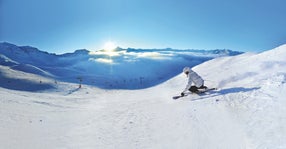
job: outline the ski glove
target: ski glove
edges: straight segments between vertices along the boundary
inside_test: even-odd
[[[182,92],[181,95],[182,96],[186,95]]]

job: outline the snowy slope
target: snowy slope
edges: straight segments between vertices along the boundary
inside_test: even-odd
[[[56,87],[55,81],[52,79],[51,79],[37,75],[16,70],[17,69],[12,69],[9,67],[0,65],[0,87],[14,90],[27,91],[43,91],[53,89],[57,88]],[[34,70],[34,68],[32,67],[33,69],[30,70]]]
[[[192,95],[173,101],[172,96],[180,93],[184,88],[187,81],[183,73],[161,84],[147,89],[135,90],[105,90],[85,85],[82,89],[78,89],[76,84],[58,82],[57,89],[40,93],[17,91],[0,88],[0,140],[2,148],[112,148],[141,148],[181,148],[204,149],[214,148],[225,149],[234,149],[273,148],[278,149],[286,148],[286,115],[286,84],[286,45],[258,54],[248,53],[233,57],[224,57],[211,60],[193,68],[206,80],[206,85],[212,87],[220,87],[216,90],[202,96]],[[35,75],[34,79],[39,79]]]
[[[10,59],[4,55],[0,54],[0,65],[7,66],[11,66],[19,64],[18,63]]]

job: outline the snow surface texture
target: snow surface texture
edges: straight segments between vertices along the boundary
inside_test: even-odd
[[[241,54],[242,53],[228,50],[213,50],[209,51],[203,50],[187,50],[161,49],[125,49],[117,48],[112,51],[108,51],[102,50],[94,52],[91,52],[87,50],[78,50],[73,53],[68,53],[60,55],[50,54],[28,46],[18,46],[7,43],[0,43],[0,65],[7,66],[14,70],[19,70],[25,72],[53,78],[57,80],[78,83],[81,79],[81,83],[107,89],[140,89],[150,87],[161,83],[181,73],[183,67],[187,65],[191,67],[216,57]]]
[[[17,149],[24,148],[105,148],[109,149],[146,148],[214,149],[256,149],[282,149],[286,148],[286,82],[286,45],[258,54],[248,53],[232,57],[222,57],[208,61],[194,68],[206,81],[206,85],[210,87],[219,87],[219,89],[203,95],[192,95],[173,101],[172,96],[179,94],[184,88],[187,81],[185,76],[181,74],[161,84],[150,88],[137,90],[107,90],[85,85],[79,90],[77,84],[58,82],[55,86],[54,80],[44,78],[28,73],[20,73],[17,69],[10,73],[10,68],[6,66],[1,67],[2,75],[9,74],[10,78],[24,77],[31,81],[43,80],[42,83],[50,84],[54,86],[40,92],[29,92],[12,90],[0,87],[0,136],[1,148]]]

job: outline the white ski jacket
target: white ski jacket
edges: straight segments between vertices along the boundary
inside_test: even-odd
[[[188,91],[190,87],[194,84],[195,86],[199,88],[200,87],[203,85],[204,85],[204,80],[195,72],[191,70],[190,69],[188,76],[188,83],[184,91],[184,92]]]

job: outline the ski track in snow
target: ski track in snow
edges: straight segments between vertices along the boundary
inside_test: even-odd
[[[201,95],[191,95],[174,101],[171,97],[181,92],[179,88],[183,89],[187,79],[182,74],[176,77],[152,88],[137,90],[104,90],[89,86],[78,89],[76,84],[58,82],[57,89],[39,92],[30,92],[11,90],[0,88],[0,148],[18,149],[23,148],[48,148],[107,148],[113,149],[138,148],[143,149],[156,148],[178,148],[207,149],[211,148],[220,149],[263,149],[267,148],[280,149],[286,148],[286,107],[286,72],[285,59],[283,53],[284,46],[273,51],[259,54],[245,54],[234,57],[219,58],[204,63],[194,68],[200,74],[205,78],[208,86],[218,86],[220,89]],[[272,59],[268,57],[274,54],[273,53],[280,54]],[[224,76],[215,72],[224,72]],[[250,65],[252,61],[255,65]]]
[[[158,99],[159,97],[152,97],[137,98],[138,94],[152,94],[151,90],[147,90],[137,91],[142,93],[133,94],[134,91],[105,91],[98,96],[94,96],[98,92],[82,89],[72,95],[65,96],[59,95],[52,95],[41,93],[35,93],[32,98],[22,93],[10,96],[15,99],[8,98],[1,98],[1,133],[1,142],[7,142],[5,148],[14,148],[13,145],[18,144],[15,148],[19,148],[23,146],[31,148],[129,148],[241,148],[277,148],[276,144],[281,145],[281,149],[285,146],[283,132],[286,128],[278,124],[280,123],[285,124],[285,118],[281,115],[275,116],[274,110],[281,112],[286,112],[284,108],[273,100],[272,96],[278,96],[276,92],[264,94],[264,89],[247,92],[233,93],[213,96],[208,96],[202,99],[197,99],[197,96],[189,96],[180,100],[174,100],[166,98]],[[283,131],[278,135],[275,134],[277,130]],[[103,94],[107,94],[104,98],[100,98]],[[85,99],[81,98],[77,96],[87,97]],[[276,121],[281,121],[278,123],[272,123]],[[285,88],[284,84],[281,93]]]

